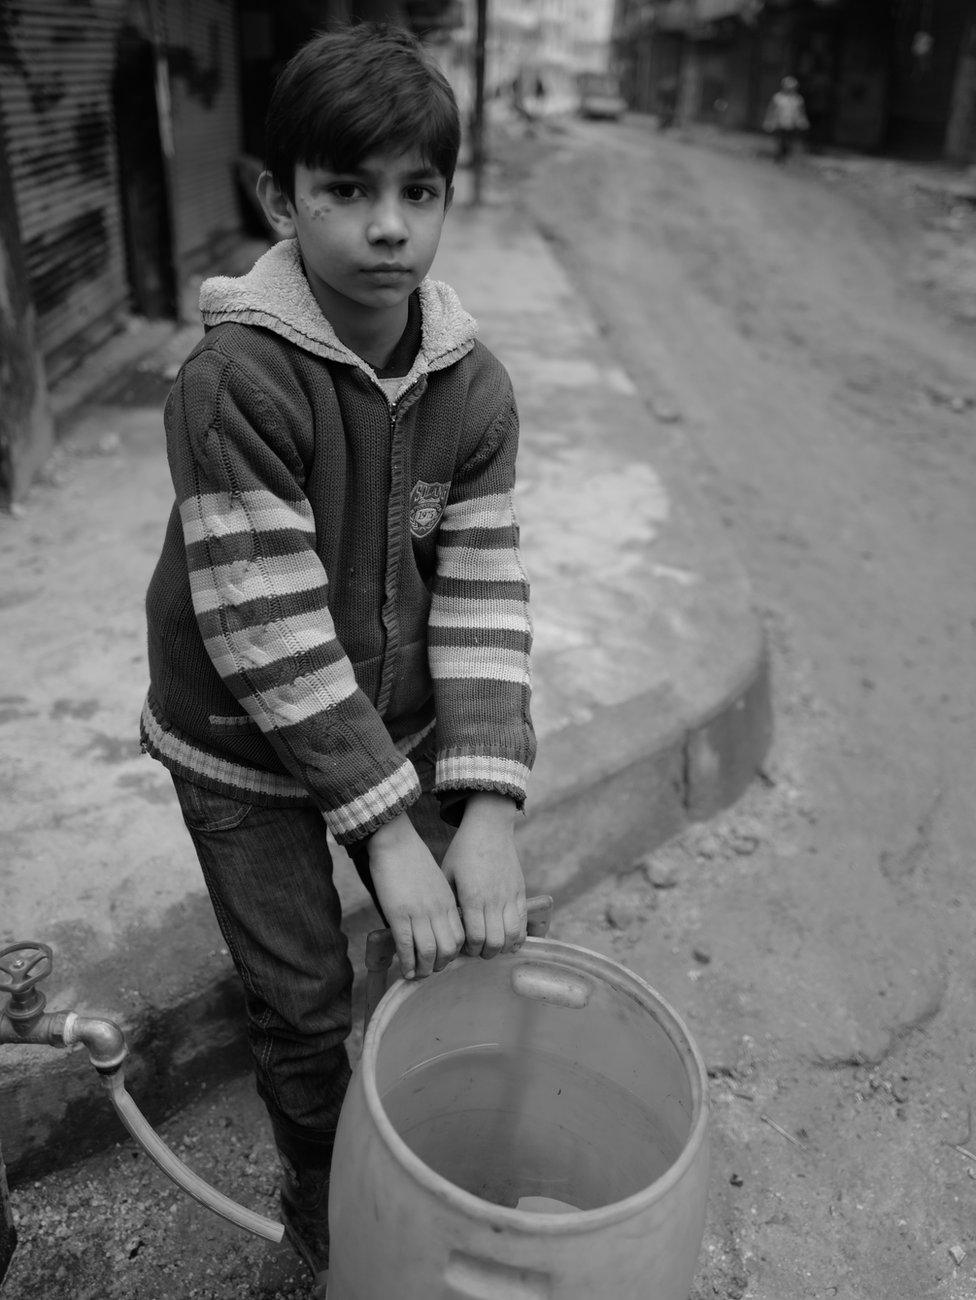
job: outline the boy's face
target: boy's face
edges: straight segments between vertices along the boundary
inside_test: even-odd
[[[427,273],[433,261],[452,194],[443,176],[429,167],[417,151],[373,153],[362,160],[352,172],[338,172],[322,167],[296,165],[294,202],[283,195],[267,172],[262,175],[258,192],[274,228],[284,237],[297,237],[310,285],[324,313],[342,337],[344,325],[359,330],[405,321],[407,299]]]

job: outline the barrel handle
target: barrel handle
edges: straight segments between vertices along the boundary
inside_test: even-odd
[[[378,1004],[386,991],[389,969],[396,954],[396,945],[391,929],[384,928],[371,931],[367,936],[365,953],[366,979],[364,1018],[364,1033]],[[527,932],[529,936],[541,938],[547,935],[552,920],[553,900],[552,895],[540,895],[529,898],[526,903],[527,919]]]
[[[451,1251],[444,1277],[445,1293],[449,1300],[542,1300],[548,1300],[552,1293],[553,1280],[550,1274],[533,1269],[516,1267],[496,1260],[477,1257],[461,1251]]]

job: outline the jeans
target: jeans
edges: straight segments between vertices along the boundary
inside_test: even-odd
[[[775,132],[775,161],[784,162],[788,160],[799,138],[799,132],[790,128],[778,128]]]
[[[279,1150],[298,1168],[329,1165],[336,1126],[350,1074],[345,1042],[351,1027],[352,974],[323,816],[315,808],[269,808],[248,804],[172,776],[184,819],[193,841],[220,928],[244,989],[249,1041],[258,1092],[268,1109]],[[437,798],[427,792],[409,810],[410,819],[439,862],[454,831],[440,818]],[[349,851],[355,866],[382,917],[370,877],[368,842]],[[433,756],[413,757],[425,789],[432,783]]]

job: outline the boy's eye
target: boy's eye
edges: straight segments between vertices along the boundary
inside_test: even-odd
[[[337,182],[329,186],[329,192],[335,197],[341,200],[352,200],[359,196],[362,192],[362,187],[357,183],[351,182]]]
[[[415,184],[407,187],[404,192],[407,199],[412,202],[422,202],[428,200],[438,198],[437,190],[431,186],[420,184]]]

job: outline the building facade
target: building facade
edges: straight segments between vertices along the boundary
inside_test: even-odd
[[[680,84],[680,113],[684,118],[758,130],[770,97],[784,74],[797,76],[808,107],[812,142],[965,162],[976,159],[976,9],[970,0],[616,0],[613,28],[614,56],[625,79],[628,101],[640,111],[655,112],[661,82],[674,77]]]
[[[8,0],[0,42],[0,106],[23,257],[37,318],[37,338],[50,382],[55,381],[109,334],[131,310],[152,317],[176,313],[178,279],[235,234],[240,224],[233,168],[240,141],[236,14],[230,0],[152,5],[147,0]]]

